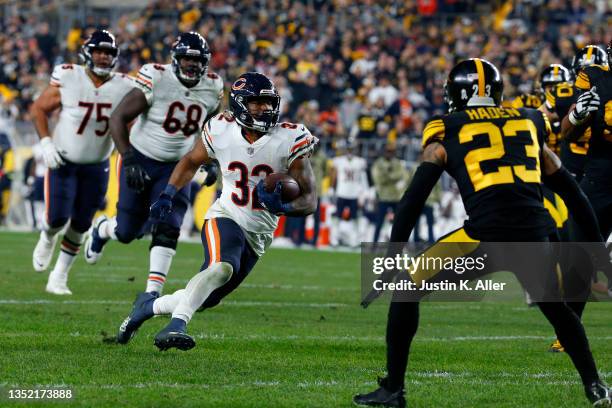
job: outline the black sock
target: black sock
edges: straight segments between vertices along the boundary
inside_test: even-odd
[[[390,391],[396,391],[403,387],[410,346],[418,328],[419,318],[419,302],[392,302],[389,309],[386,338],[387,346],[387,367],[388,375],[385,389],[386,388]]]
[[[599,380],[598,374],[583,326],[578,317],[565,303],[551,303],[543,302],[538,304],[539,308],[554,328],[558,339],[571,359],[581,377],[582,381],[585,386]]]

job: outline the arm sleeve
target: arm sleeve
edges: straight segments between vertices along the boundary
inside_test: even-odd
[[[580,188],[573,176],[563,166],[559,170],[548,176],[543,177],[544,184],[550,188],[562,198],[575,220],[581,227],[589,242],[603,242],[603,238],[600,231],[597,218],[591,205],[583,191]]]
[[[417,221],[420,216],[427,198],[436,184],[443,171],[443,168],[435,164],[428,162],[423,162],[417,169],[412,179],[411,183],[398,204],[392,228],[390,242],[406,243]]]

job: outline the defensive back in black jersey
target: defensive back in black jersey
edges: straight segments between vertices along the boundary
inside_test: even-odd
[[[587,128],[582,136],[577,141],[571,142],[565,140],[561,140],[560,145],[560,157],[563,164],[570,172],[577,176],[577,179],[581,179],[586,161],[586,156],[589,146],[589,141],[591,137],[591,129]],[[568,113],[570,109],[576,102],[579,95],[578,89],[570,83],[565,82],[556,85],[550,91],[546,93],[546,106],[551,112],[555,112],[561,121]]]
[[[587,173],[592,177],[605,180],[608,184],[612,184],[612,71],[607,67],[596,65],[587,67],[578,74],[575,86],[580,92],[587,91],[595,85],[596,91],[600,98],[600,104],[598,110],[590,121],[591,137],[588,152],[588,159],[585,168],[585,173]]]
[[[435,141],[443,145],[447,153],[446,171],[456,180],[469,218],[465,224],[466,231],[474,238],[481,240],[527,240],[545,237],[554,232],[554,226],[548,213],[543,206],[540,161],[541,147],[550,129],[550,124],[544,115],[537,110],[493,107],[474,107],[433,119],[427,125],[423,133],[423,147]],[[504,231],[503,237],[499,232]]]

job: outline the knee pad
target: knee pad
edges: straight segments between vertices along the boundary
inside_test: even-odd
[[[118,241],[124,244],[127,244],[133,241],[136,237],[137,236],[126,234],[118,230],[116,230],[115,233],[116,236]]]
[[[212,279],[220,286],[221,286],[228,282],[231,278],[233,273],[233,269],[232,265],[226,262],[220,262],[209,266],[208,270],[211,275]]]
[[[175,250],[177,246],[178,239],[180,234],[180,229],[166,223],[158,223],[153,225],[152,230],[152,241],[150,247],[150,249],[156,246],[159,246],[169,248]]]

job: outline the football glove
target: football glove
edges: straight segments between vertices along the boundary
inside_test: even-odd
[[[592,87],[589,91],[583,93],[578,99],[574,108],[569,115],[569,120],[574,126],[578,126],[587,120],[589,115],[593,112],[597,111],[599,107],[600,102],[600,98],[596,91],[596,87]]]
[[[56,169],[65,164],[63,159],[53,141],[50,137],[45,137],[40,140],[40,144],[42,149],[42,155],[46,166],[50,169]]]
[[[278,215],[282,215],[287,213],[292,210],[292,206],[288,203],[283,203],[281,196],[282,188],[282,184],[279,180],[276,185],[274,190],[271,194],[265,190],[264,181],[260,180],[256,187],[258,199],[262,206],[271,213]]]
[[[164,190],[160,195],[158,199],[151,205],[150,210],[150,218],[154,223],[160,222],[165,220],[172,210],[172,199],[177,191],[175,187],[171,185],[167,185]]]
[[[129,148],[122,156],[122,170],[125,175],[128,187],[137,191],[137,192],[141,192],[144,190],[146,182],[150,181],[150,178],[142,166],[138,163],[133,150]]]
[[[207,173],[206,177],[203,183],[206,186],[210,186],[214,185],[217,181],[218,176],[219,168],[216,162],[212,162],[203,166]]]

